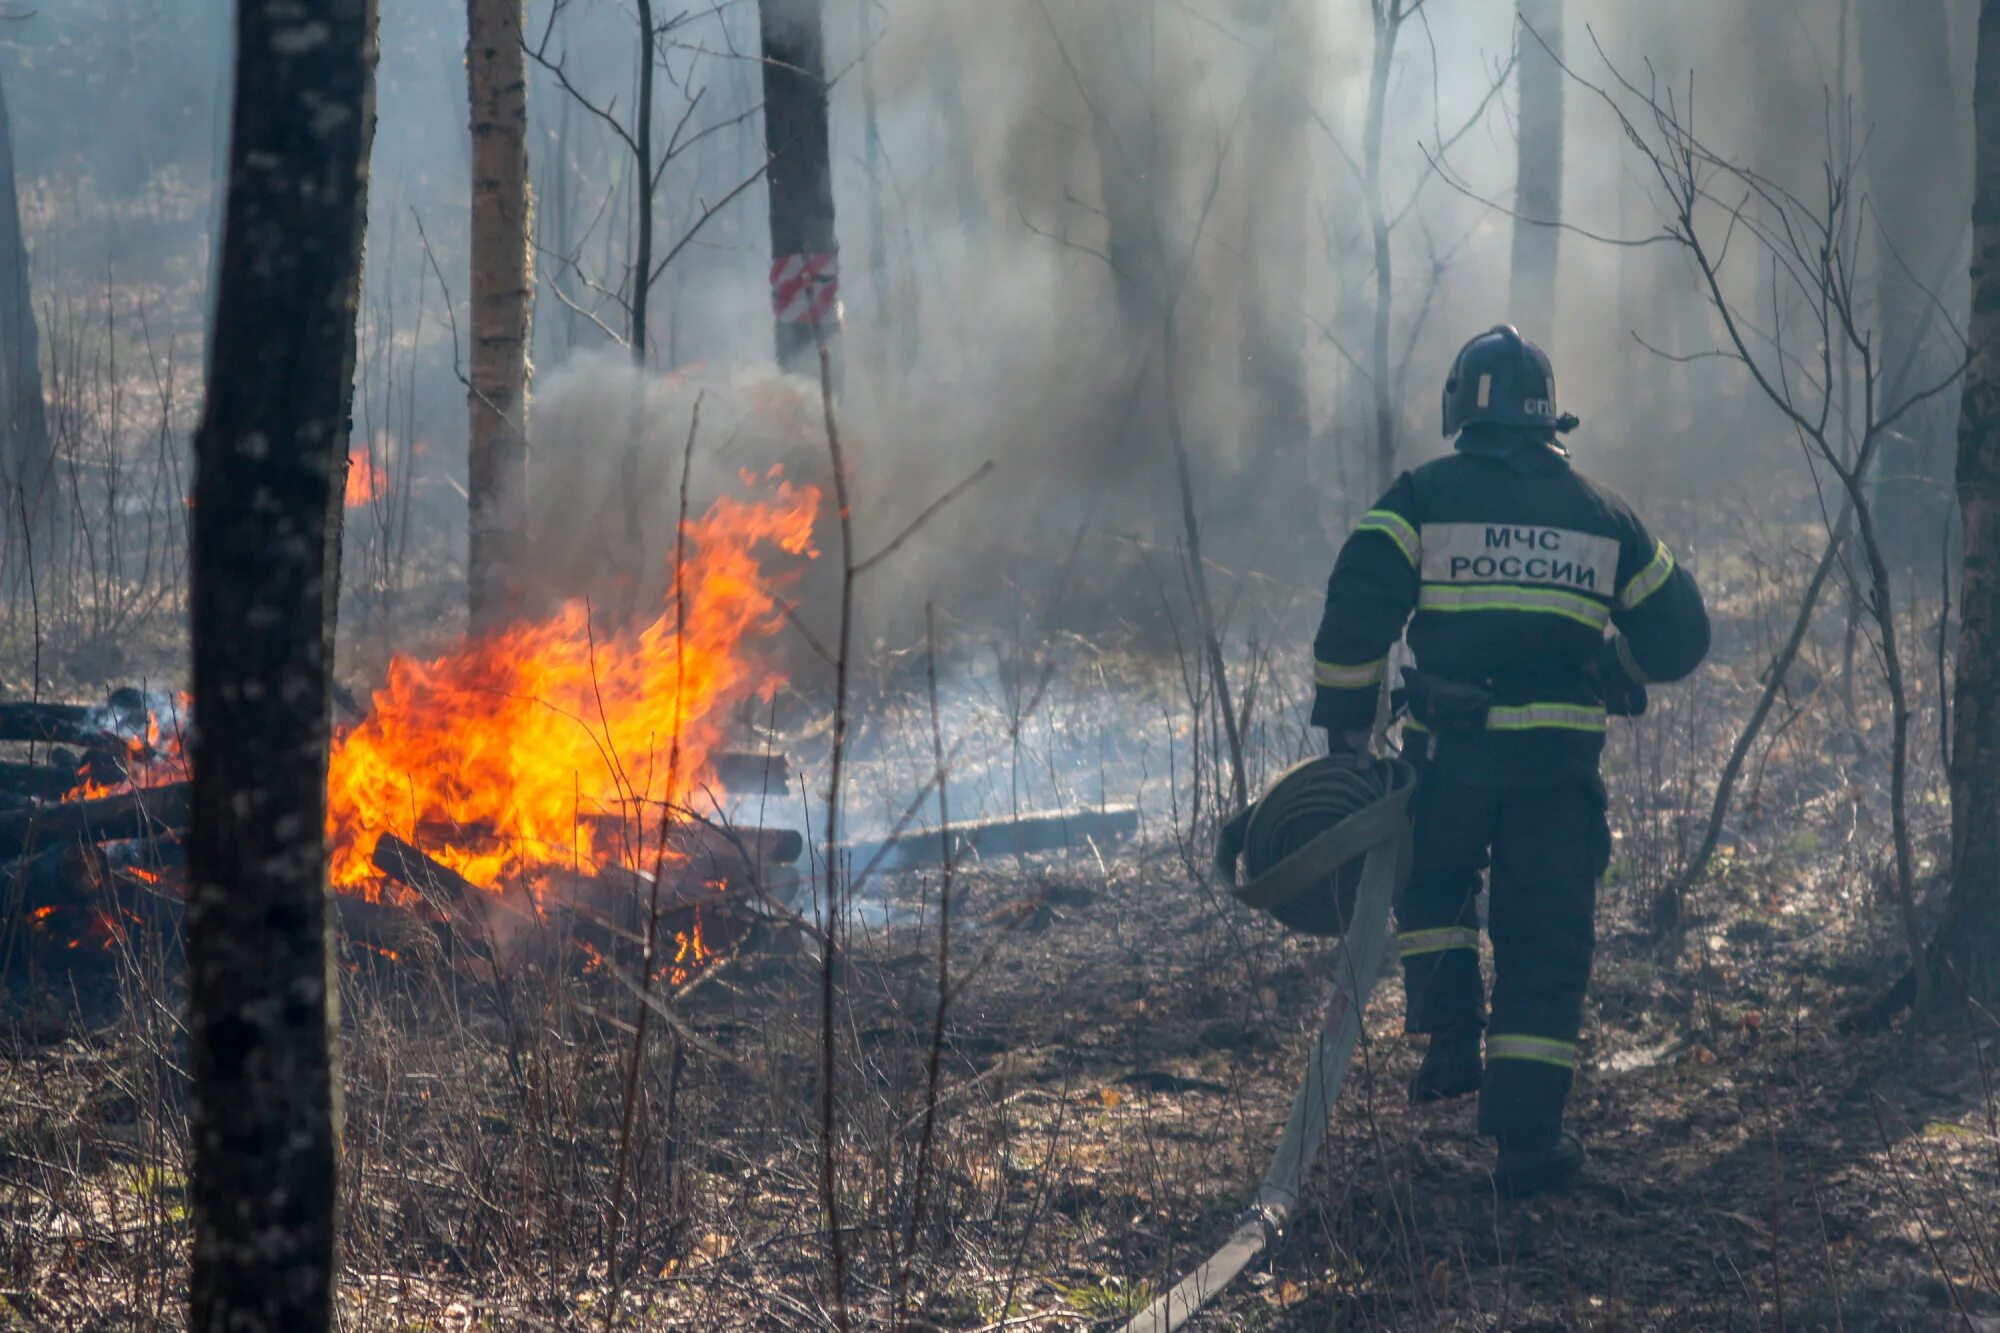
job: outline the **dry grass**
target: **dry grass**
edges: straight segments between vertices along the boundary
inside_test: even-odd
[[[1694,809],[1710,735],[1740,688],[1721,667],[1614,748],[1620,855],[1606,890],[1587,1074],[1574,1108],[1597,1153],[1588,1184],[1562,1199],[1502,1205],[1486,1187],[1468,1108],[1412,1113],[1399,1090],[1412,1065],[1393,985],[1378,991],[1361,1067],[1340,1110],[1308,1215],[1263,1271],[1225,1298],[1210,1327],[1960,1327],[2000,1314],[1994,1255],[2000,1175],[1991,1049],[1962,1034],[1839,1034],[1833,1016],[1889,977],[1894,933],[1878,886],[1884,835],[1869,735],[1823,690],[1777,742],[1715,878],[1695,895],[1684,935],[1658,942],[1641,930],[1642,911]],[[1185,809],[1187,719],[1169,678],[1128,661],[1110,669],[1124,701],[1108,716],[1102,690],[1054,688],[1019,749],[1050,783],[1083,783],[1084,719],[1117,737],[1099,780],[1135,784],[1153,817],[1140,844],[962,867],[934,1178],[913,1257],[913,1327],[1104,1328],[1218,1241],[1263,1165],[1318,1004],[1322,958],[1193,880],[1162,776],[1177,754]],[[346,1296],[351,1328],[602,1328],[611,1177],[633,996],[612,979],[559,965],[482,985],[435,959],[345,954]],[[657,1039],[646,1050],[619,1321],[625,1327],[802,1329],[826,1323],[816,1165],[817,961],[794,940],[772,934],[674,1000],[720,1053]],[[28,1326],[118,1328],[173,1323],[184,1244],[177,973],[169,952],[134,944],[83,966],[31,975],[17,950],[7,1035],[1,1285]],[[935,985],[935,874],[907,871],[869,891],[879,909],[853,928],[838,994],[843,1194],[857,1323],[887,1325],[905,1234]],[[918,699],[878,679],[857,778],[887,809],[928,725]],[[969,690],[946,727],[995,729],[974,785],[1002,806],[1021,782],[998,702]]]

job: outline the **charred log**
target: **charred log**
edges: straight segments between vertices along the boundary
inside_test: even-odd
[[[8,919],[40,919],[48,909],[92,905],[100,898],[111,879],[110,860],[100,848],[90,844],[73,843],[46,849],[16,862],[0,881]]]
[[[669,834],[669,847],[687,858],[688,872],[724,877],[740,869],[755,872],[767,866],[794,865],[804,854],[804,836],[795,830],[696,822],[677,825]]]
[[[678,824],[668,835],[674,858],[701,863],[703,868],[795,864],[804,853],[803,835],[792,830],[730,825],[709,820]],[[649,867],[657,858],[658,840],[655,828],[613,815],[584,816],[582,821],[591,827],[598,847],[625,863]],[[427,820],[418,822],[415,833],[424,844],[487,849],[509,841],[493,824]]]
[[[418,893],[428,902],[444,910],[475,900],[486,892],[461,875],[433,859],[413,845],[392,834],[385,834],[380,837],[371,859],[376,868],[400,884]]]
[[[85,745],[101,744],[107,735],[102,710],[86,705],[12,702],[0,704],[0,740]]]
[[[51,848],[60,843],[99,843],[123,839],[138,839],[186,830],[190,816],[190,787],[184,782],[97,800],[68,802],[0,815],[0,860],[12,859],[36,848]]]
[[[371,859],[378,870],[418,894],[440,921],[459,928],[456,933],[467,936],[475,951],[510,949],[536,924],[536,909],[523,890],[486,890],[392,833],[381,836]]]
[[[715,782],[725,790],[734,793],[786,793],[789,789],[790,774],[787,757],[782,753],[720,752],[711,755],[709,760]]]
[[[1138,816],[1136,806],[1113,806],[1100,809],[1035,813],[1013,818],[1003,817],[954,825],[951,830],[950,855],[952,859],[1054,851],[1127,839],[1138,832]],[[854,844],[848,849],[857,867],[879,862],[890,867],[939,863],[945,856],[945,842],[936,831],[907,832],[882,841]]]
[[[74,768],[46,764],[0,761],[0,790],[15,795],[31,797],[46,801],[56,801],[79,785],[80,779]]]

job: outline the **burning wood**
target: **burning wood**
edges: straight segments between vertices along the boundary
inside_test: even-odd
[[[31,702],[0,702],[0,741],[34,746],[59,744],[77,749],[54,749],[39,758],[0,761],[0,808],[22,813],[22,802],[88,801],[181,782],[187,777],[181,754],[176,700],[130,688],[115,690],[104,705]]]
[[[725,790],[734,793],[755,794],[759,793],[782,794],[788,792],[790,775],[787,756],[777,753],[769,754],[750,752],[720,751],[709,756],[715,783]]]
[[[447,912],[478,900],[486,892],[456,872],[432,859],[417,847],[392,834],[385,834],[378,841],[371,858],[373,866],[399,884],[416,892],[423,900],[441,912]]]
[[[451,653],[426,661],[397,658],[365,719],[336,740],[328,784],[334,884],[367,894],[380,872],[372,859],[383,830],[452,827],[469,833],[425,847],[428,858],[485,891],[516,883],[533,893],[575,865],[647,864],[644,820],[605,818],[670,805],[685,808],[705,786],[722,782],[716,761],[734,709],[780,683],[749,649],[784,624],[767,559],[809,557],[820,495],[810,488],[759,481],[774,493],[751,498],[725,496],[685,528],[687,555],[667,611],[643,629],[596,624],[586,603],[572,603],[546,622],[517,624],[473,638]],[[758,756],[758,781],[770,778],[770,765]]]
[[[31,742],[86,745],[102,742],[107,734],[103,710],[86,705],[12,702],[0,704],[0,741]]]
[[[365,910],[355,912],[356,924],[368,931],[370,944],[389,938],[394,929],[384,924],[392,907],[400,907],[440,926],[454,923],[471,931],[474,952],[488,955],[522,937],[534,922],[535,907],[524,892],[483,889],[392,833],[379,839],[371,859],[377,869],[416,895],[416,901],[393,905],[374,902],[345,893],[337,895],[338,901],[359,903]]]
[[[112,873],[109,859],[99,846],[73,843],[46,849],[15,862],[0,881],[10,901],[19,905],[11,910],[34,918],[46,908],[89,905],[105,891]]]
[[[0,702],[0,741],[73,745],[92,748],[127,746],[135,742],[163,746],[175,730],[170,719],[163,721],[161,712],[173,712],[172,701],[126,686],[112,692],[103,705],[25,701]]]
[[[704,821],[676,824],[667,837],[672,854],[685,859],[681,873],[712,879],[724,879],[745,874],[756,875],[768,866],[791,865],[800,860],[804,850],[803,834],[793,830],[727,825]]]
[[[0,815],[0,861],[15,859],[32,848],[75,842],[95,843],[146,837],[185,829],[190,816],[190,795],[187,783],[176,783],[99,799],[70,801]]]
[[[53,764],[0,761],[0,791],[47,801],[58,801],[80,784],[76,768]]]
[[[450,921],[494,946],[563,909],[544,894],[559,883],[618,920],[654,895],[649,872],[660,859],[659,811],[709,803],[716,792],[783,792],[790,778],[784,755],[724,751],[721,744],[740,708],[782,683],[751,648],[784,624],[773,589],[786,581],[781,563],[810,557],[820,494],[772,476],[745,479],[764,494],[723,498],[686,528],[685,561],[667,611],[648,626],[625,628],[594,623],[587,603],[575,602],[547,621],[503,626],[429,662],[398,657],[357,722],[337,735],[329,771],[328,824],[333,888],[362,908],[340,910],[373,938],[386,911],[435,927]],[[127,688],[101,704],[0,703],[0,742],[73,746],[78,753],[9,755],[0,769],[0,866],[43,850],[53,853],[15,871],[54,892],[81,891],[104,878],[106,861],[93,845],[185,829],[190,803],[169,703]],[[804,841],[793,831],[680,821],[669,835],[661,895],[672,909],[783,888]],[[705,956],[696,920],[673,949],[678,964]]]

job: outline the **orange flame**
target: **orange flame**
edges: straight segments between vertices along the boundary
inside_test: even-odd
[[[684,802],[707,775],[709,753],[722,739],[731,707],[781,683],[746,654],[746,641],[775,634],[783,618],[758,558],[771,550],[809,558],[820,493],[781,481],[768,501],[724,497],[686,527],[688,558],[677,579],[685,602],[685,622],[676,626],[673,593],[666,611],[644,629],[607,631],[579,600],[542,623],[522,624],[481,637],[431,661],[396,658],[366,720],[337,738],[329,770],[329,823],[335,886],[374,898],[382,886],[370,859],[382,834],[397,831],[476,885],[497,890],[505,878],[533,880],[538,869],[632,858],[625,841],[598,829],[597,818],[639,815],[661,801]]]
[[[676,989],[685,984],[710,956],[710,950],[705,946],[701,921],[698,914],[689,931],[676,933],[676,952],[671,962],[659,971],[658,978],[666,980],[670,988]]]
[[[377,466],[366,447],[354,447],[349,451],[349,465],[345,480],[344,503],[347,509],[360,508],[373,503],[385,495],[390,485],[385,470]]]
[[[88,766],[78,771],[79,784],[63,795],[65,801],[99,799],[184,781],[189,777],[181,727],[187,712],[190,696],[184,694],[179,697],[176,715],[164,724],[157,710],[148,710],[145,737],[124,737],[124,777],[116,780],[104,781],[93,775]]]

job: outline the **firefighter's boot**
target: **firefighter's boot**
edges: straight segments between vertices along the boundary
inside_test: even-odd
[[[1432,1032],[1424,1059],[1409,1087],[1411,1103],[1430,1103],[1458,1098],[1478,1092],[1482,1081],[1480,1026],[1476,1024],[1455,1024]]]
[[[1501,1146],[1493,1175],[1495,1188],[1502,1195],[1517,1198],[1532,1196],[1562,1186],[1578,1173],[1585,1164],[1587,1153],[1579,1137],[1571,1131],[1563,1130],[1552,1145],[1535,1148]]]

